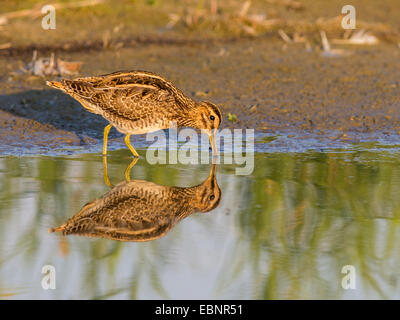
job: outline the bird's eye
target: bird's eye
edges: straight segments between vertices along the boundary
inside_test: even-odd
[[[211,201],[215,199],[215,196],[213,195],[212,194],[209,198]]]
[[[215,119],[216,118],[212,115],[211,114],[210,118],[213,122]]]

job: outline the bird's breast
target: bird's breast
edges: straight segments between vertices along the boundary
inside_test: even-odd
[[[116,121],[110,121],[111,124],[119,131],[124,134],[143,134],[169,128],[169,119],[144,119],[132,121],[127,121],[121,120],[119,122],[117,118]]]

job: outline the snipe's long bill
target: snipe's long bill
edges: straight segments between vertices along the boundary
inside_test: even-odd
[[[72,80],[64,79],[60,82],[48,80],[47,85],[63,91],[81,103],[84,108],[90,112],[100,115],[110,123],[104,128],[103,155],[107,155],[107,141],[109,132],[112,126],[125,135],[125,143],[135,157],[140,157],[130,142],[130,134],[141,134],[169,128],[171,122],[176,123],[178,127],[192,127],[205,130],[209,135],[213,153],[216,153],[215,134],[222,120],[221,112],[216,105],[205,101],[197,102],[186,96],[168,80],[154,73],[143,71],[128,71],[126,72],[117,72],[100,76],[79,78]]]
[[[78,213],[69,219],[62,226],[48,230],[52,232],[60,232],[64,235],[72,234],[93,237],[98,237],[124,241],[148,241],[162,237],[180,221],[195,212],[209,212],[219,205],[221,198],[221,192],[216,179],[216,165],[212,165],[209,176],[202,184],[192,187],[176,187],[164,186],[143,180],[134,180],[121,182],[100,198],[87,203]]]

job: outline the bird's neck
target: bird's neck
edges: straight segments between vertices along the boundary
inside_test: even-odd
[[[194,118],[194,115],[191,110],[189,110],[185,112],[180,114],[176,119],[177,125],[179,127],[195,127],[196,122]]]
[[[173,193],[174,193],[177,198],[179,198],[182,207],[186,208],[186,210],[183,210],[183,214],[181,213],[177,217],[179,220],[184,218],[191,214],[200,209],[201,205],[199,197],[199,188],[202,186],[200,185],[196,186],[183,188],[181,187],[174,187]]]
[[[191,101],[191,104],[187,106],[187,108],[177,116],[177,121],[178,127],[189,127],[200,128],[199,123],[199,116],[200,112],[198,103]]]

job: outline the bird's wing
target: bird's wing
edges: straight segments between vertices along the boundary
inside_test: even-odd
[[[135,92],[143,90],[147,92],[143,95],[148,98],[147,94],[152,89],[157,92],[158,90],[164,98],[168,96],[173,99],[178,106],[185,107],[188,103],[189,99],[177,88],[169,81],[159,75],[145,71],[120,71],[115,73],[94,77],[88,77],[75,79],[74,82],[86,83],[94,88],[98,90],[127,90],[134,89]]]
[[[89,102],[99,107],[102,111],[133,121],[142,119],[152,114],[158,114],[166,116],[174,110],[178,105],[176,101],[176,97],[167,90],[162,90],[151,85],[137,84],[139,85],[133,84],[130,87],[103,89],[96,88],[96,92],[91,97]]]
[[[63,226],[54,230],[61,231],[65,234],[79,234],[89,236],[102,237],[128,241],[147,241],[159,238],[166,234],[180,219],[183,215],[182,212],[191,211],[188,207],[180,202],[171,200],[172,194],[167,191],[168,187],[160,186],[147,181],[135,180],[137,181],[124,182],[117,185],[101,198],[93,200],[87,204],[74,216],[67,221]]]

